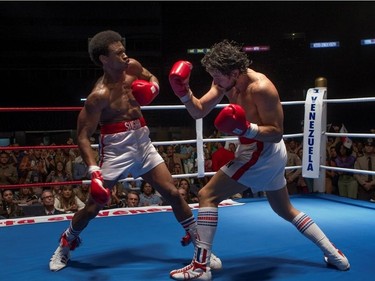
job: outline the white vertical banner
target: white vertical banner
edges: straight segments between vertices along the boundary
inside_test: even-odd
[[[319,178],[320,172],[320,163],[325,164],[325,159],[321,159],[321,143],[323,124],[323,99],[325,99],[327,90],[325,87],[316,87],[308,90],[306,97],[305,105],[304,128],[303,150],[302,169],[302,176],[308,178]],[[323,130],[326,130],[325,126]]]

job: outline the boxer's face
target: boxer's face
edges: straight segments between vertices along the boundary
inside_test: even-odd
[[[235,86],[237,80],[234,75],[227,75],[223,74],[219,71],[215,69],[209,71],[208,72],[211,76],[213,79],[214,84],[223,89],[226,91],[230,90],[231,89]]]
[[[104,57],[103,65],[105,63],[110,65],[112,67],[117,69],[118,68],[126,69],[128,67],[129,63],[129,59],[125,52],[126,51],[124,46],[123,46],[121,42],[116,42],[109,45],[108,50],[108,55]]]

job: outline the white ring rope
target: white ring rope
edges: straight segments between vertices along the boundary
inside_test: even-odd
[[[238,141],[238,137],[226,136],[222,138],[202,138],[202,119],[198,119],[196,122],[196,128],[197,138],[188,140],[160,141],[154,141],[153,145],[168,145],[181,144],[196,143],[197,151],[197,159],[198,173],[191,173],[175,175],[172,175],[173,178],[183,178],[196,177],[213,176],[216,172],[204,172],[204,165],[203,144],[211,142],[234,141]],[[375,98],[369,97],[371,98],[360,98],[338,99],[323,99],[323,102],[328,103],[341,103],[364,102],[375,102]],[[335,137],[346,137],[375,138],[375,134],[344,133],[335,133],[323,132],[323,135]],[[366,174],[371,174],[375,175],[375,172],[371,171],[363,170],[350,169],[320,165],[320,168],[330,170]],[[146,106],[140,107],[144,110],[161,110],[186,109],[184,105],[161,105],[159,106]],[[290,105],[304,105],[306,101],[285,101],[280,103],[285,106]],[[288,134],[283,135],[284,139],[301,137],[305,137],[303,131],[302,133]],[[303,167],[301,166],[288,166],[284,169],[289,170],[300,169]],[[229,104],[219,104],[214,107],[217,108],[223,108]],[[131,181],[135,178],[127,178],[120,181]],[[139,178],[135,180],[141,179]]]
[[[203,147],[204,143],[212,142],[233,141],[238,141],[238,137],[234,136],[226,136],[222,138],[203,138],[203,119],[196,119],[196,129],[197,139],[165,141],[156,141],[152,142],[155,146],[162,145],[188,144],[192,143],[196,143],[197,149],[197,161],[198,173],[191,173],[172,175],[173,178],[184,178],[197,177],[212,176],[217,172],[204,172],[204,156]],[[367,98],[330,99],[323,99],[323,102],[328,103],[341,103],[364,102],[375,102],[375,97],[369,97]],[[353,173],[362,174],[368,174],[375,175],[375,171],[352,169],[335,167],[323,165],[318,166],[324,170],[329,170]],[[344,133],[336,133],[322,132],[322,135],[334,137],[346,137],[375,138],[375,134]],[[186,109],[184,105],[155,105],[151,106],[142,106],[141,110],[177,110]],[[283,105],[304,105],[306,101],[286,101],[280,103]],[[284,139],[301,137],[305,137],[303,131],[302,133],[288,134],[283,135]],[[128,181],[141,180],[141,178],[135,178],[129,177],[124,179],[119,180],[119,182]],[[285,170],[300,169],[303,167],[301,166],[287,166]],[[223,108],[229,104],[219,104],[214,107],[217,108]],[[90,184],[92,180],[82,180],[82,184]],[[92,148],[98,148],[99,144],[92,144]],[[37,182],[36,184],[29,184],[37,186]]]
[[[191,143],[197,143],[197,157],[198,173],[176,175],[172,175],[173,178],[194,177],[213,176],[216,172],[205,172],[204,169],[203,144],[208,142],[229,141],[238,141],[237,137],[226,136],[222,138],[209,138],[211,139],[202,138],[202,120],[198,119],[196,122],[196,127],[197,139],[174,141],[161,141],[153,142],[154,145],[182,144]],[[342,103],[365,102],[375,102],[375,98],[373,96],[368,98],[358,98],[336,99],[323,99],[323,103]],[[331,133],[323,131],[321,135],[336,137],[344,137],[375,138],[375,134],[345,133]],[[374,171],[350,169],[320,165],[321,169],[355,173],[375,175]],[[160,110],[181,109],[185,109],[185,105],[171,105],[167,106],[145,106],[141,109],[150,110]],[[291,105],[305,105],[305,101],[285,101],[280,103],[284,106]],[[302,133],[288,134],[283,135],[284,139],[301,137],[305,137],[303,131]],[[287,166],[285,170],[301,169],[303,166]],[[217,108],[223,108],[229,104],[219,104],[214,107]],[[132,179],[124,179],[127,181]]]

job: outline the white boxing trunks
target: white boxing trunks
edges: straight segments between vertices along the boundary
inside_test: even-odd
[[[261,191],[271,191],[283,188],[286,184],[286,180],[284,175],[287,158],[286,148],[283,139],[278,143],[272,143],[240,138],[240,143],[235,154],[235,159],[231,161],[222,167],[221,170],[227,175],[238,182],[252,189],[253,193]]]
[[[153,145],[149,137],[150,132],[143,118],[133,120],[113,123],[114,124],[105,124],[101,126],[101,132],[99,144],[99,151],[100,159],[99,166],[101,167],[104,180],[108,180],[112,181],[120,179],[124,179],[130,175],[135,178],[146,173],[164,161]]]

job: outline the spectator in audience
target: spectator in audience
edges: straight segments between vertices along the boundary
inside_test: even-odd
[[[196,193],[195,195],[191,190],[191,185],[189,180],[185,178],[181,178],[179,181],[178,187],[176,188],[181,189],[181,188],[184,189],[186,191],[186,195],[189,202],[192,203],[196,203],[198,202],[198,198]]]
[[[327,178],[331,179],[332,187],[328,184],[326,188],[326,193],[330,194],[330,193],[338,195],[338,179],[339,177],[338,172],[332,170],[328,170],[327,168],[326,178]],[[337,156],[336,149],[335,147],[330,147],[328,151],[327,167],[328,166],[336,167],[336,163],[335,160]]]
[[[352,146],[353,151],[352,153],[355,158],[358,159],[356,158],[360,157],[364,155],[364,149],[363,142],[361,141],[353,141],[353,148]]]
[[[180,147],[180,153],[184,155],[189,155],[189,158],[183,159],[182,161],[183,165],[183,169],[185,172],[186,173],[193,173],[194,171],[195,162],[196,156],[196,148],[189,143],[187,144],[182,144]]]
[[[212,170],[216,172],[217,171],[231,160],[234,159],[235,155],[234,152],[231,151],[225,148],[225,142],[223,141],[221,142],[216,142],[215,144],[217,149],[213,152],[211,156],[212,162]]]
[[[53,194],[56,197],[54,198],[58,198],[60,196],[62,188],[62,185],[52,185],[51,190]],[[53,181],[54,183],[61,182],[58,179],[54,179]]]
[[[72,164],[72,168],[73,180],[81,180],[85,178],[87,178],[87,172],[88,168],[84,161],[83,161],[80,150],[76,149],[78,150],[74,150],[76,154],[76,156]]]
[[[178,188],[178,190],[180,194],[188,204],[192,203],[192,202],[187,191],[186,190],[182,188]]]
[[[50,172],[52,170],[56,167],[55,166],[54,156],[50,154],[51,150],[43,149],[41,151],[41,157],[47,172],[47,173],[46,177]]]
[[[140,193],[140,187],[142,183],[142,181],[138,179],[137,180],[125,181],[124,180],[122,184],[126,192],[131,191],[135,191],[139,193]],[[132,178],[133,177],[130,173],[128,176],[128,178]]]
[[[296,149],[297,147],[295,142],[296,141],[287,139],[288,140],[284,141],[287,149],[287,162],[286,167],[295,166],[301,166],[302,162],[300,158],[298,157]],[[298,179],[302,172],[302,170],[300,169],[286,169],[285,172],[285,177],[287,181],[287,186],[288,192],[291,196],[292,195],[297,193],[297,185]]]
[[[25,183],[30,171],[31,171],[31,165],[33,149],[29,149],[28,151],[24,151],[23,157],[22,158],[19,164],[19,168],[18,172],[19,178],[19,183],[21,184]]]
[[[339,174],[338,185],[339,195],[345,197],[354,198],[352,199],[357,199],[358,188],[358,184],[356,179],[354,178],[353,173],[344,171],[339,171],[338,174]],[[352,154],[352,149],[345,146],[341,141],[336,144],[336,150],[337,156],[335,160],[336,166],[341,168],[345,168],[354,169],[354,165],[356,158]]]
[[[232,142],[228,144],[228,150],[233,152],[234,154],[236,151],[236,149],[237,147],[235,143]]]
[[[64,185],[59,196],[55,198],[55,205],[54,203],[55,208],[66,213],[74,213],[84,208],[85,204],[76,196],[71,185]]]
[[[22,204],[31,205],[39,202],[39,197],[36,195],[34,193],[32,189],[33,188],[22,187],[24,188],[20,188],[18,193],[16,197],[16,201],[18,204]]]
[[[165,160],[167,156],[166,152],[165,154],[165,149],[163,145],[159,145],[158,147],[157,145],[157,150],[161,157]]]
[[[375,202],[375,177],[370,174],[354,174],[354,178],[355,177],[358,183],[358,199],[363,200]],[[374,148],[375,144],[372,139],[368,139],[365,144],[364,151],[363,155],[357,158],[354,165],[354,169],[363,170],[375,171],[375,159]]]
[[[182,174],[183,174],[183,168],[182,168],[180,163],[174,163],[174,166],[172,174],[177,174],[175,175]]]
[[[209,146],[204,145],[203,151],[204,155],[204,168],[205,172],[212,172],[212,159],[211,152],[208,147]]]
[[[142,180],[140,198],[139,206],[145,206],[158,205],[162,205],[163,201],[162,201],[161,197],[155,194],[155,189],[148,183]]]
[[[27,176],[26,175],[25,183],[32,183],[45,182],[47,174],[47,169],[46,164],[44,159],[42,159],[42,150],[38,148],[34,149],[31,149],[32,153],[30,153],[29,158],[30,164]]]
[[[0,154],[0,184],[5,185],[17,184],[18,182],[18,173],[17,169],[14,165],[10,164],[9,158],[9,154],[3,151]]]
[[[123,185],[119,182],[112,188],[111,193],[111,197],[109,201],[104,207],[106,209],[121,208],[126,206],[126,202],[125,204],[126,198],[126,193],[124,190]]]
[[[0,218],[5,218],[9,219],[10,218],[14,218],[23,217],[24,215],[22,208],[18,205],[14,199],[14,195],[13,190],[9,189],[3,189],[2,192],[2,200],[0,208]]]
[[[66,172],[64,164],[65,163],[61,161],[57,161],[56,164],[56,168],[50,172],[50,173],[47,177],[46,182],[53,182],[56,180],[60,181],[61,182],[71,181],[72,179],[72,175]]]
[[[39,209],[35,212],[35,216],[40,216],[51,215],[61,214],[65,213],[61,211],[56,209],[54,205],[55,203],[55,198],[51,190],[49,189],[47,189],[43,191],[41,196],[41,200],[43,207],[44,208]]]
[[[86,204],[89,198],[90,190],[90,184],[84,183],[83,183],[79,185],[74,189],[76,195],[82,202]]]
[[[12,164],[15,168],[16,166],[17,172],[18,172],[20,163],[21,163],[23,156],[24,158],[25,152],[22,150],[17,149],[17,150],[4,151],[8,153],[9,157],[9,164]],[[19,147],[19,144],[17,143],[14,143],[9,145],[9,146],[14,147]],[[20,175],[18,174],[18,178]]]
[[[182,173],[186,173],[185,172],[183,169],[183,165],[182,160],[190,158],[191,155],[188,152],[187,154],[175,153],[175,149],[172,145],[168,145],[166,151],[167,156],[165,159],[166,164],[171,174],[175,173],[174,172],[174,168],[176,163],[178,163],[182,169]]]
[[[139,206],[140,198],[139,193],[135,191],[129,191],[127,195],[126,202],[126,207],[137,207]]]

